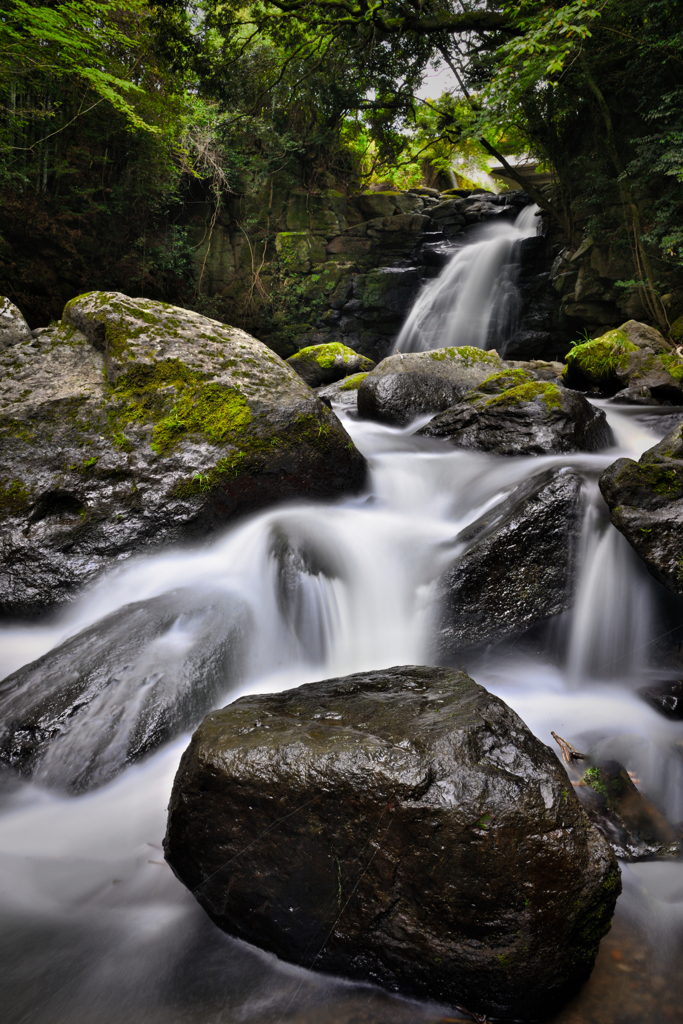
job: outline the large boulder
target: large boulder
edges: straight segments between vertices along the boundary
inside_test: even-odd
[[[422,414],[439,412],[451,406],[470,389],[480,383],[494,372],[505,367],[496,351],[486,351],[469,346],[436,349],[431,351],[411,353],[397,353],[384,359],[363,381],[358,394],[358,410],[361,417],[403,427]]]
[[[19,669],[0,683],[0,763],[41,783],[74,793],[105,783],[125,768],[173,737],[194,727],[238,680],[248,615],[241,603],[227,593],[179,590],[123,607],[69,639],[34,662]]]
[[[435,658],[448,660],[460,651],[510,639],[572,606],[578,544],[583,519],[582,480],[577,473],[564,469],[546,471],[526,481],[497,507],[487,512],[455,538],[454,545],[458,553],[437,582],[437,617],[434,634]]]
[[[604,838],[590,825],[557,758],[506,705],[459,670],[408,666],[332,679],[272,695],[243,698],[204,719],[183,756],[171,795],[165,851],[170,866],[221,928],[301,966],[366,980],[489,1015],[520,1020],[545,1016],[589,975],[602,936],[608,929],[620,883],[617,862]]]
[[[605,470],[600,478],[600,488],[610,510],[612,522],[625,537],[645,563],[650,573],[662,584],[677,595],[683,596],[683,429],[680,423],[657,444],[643,454],[638,462],[625,458],[619,459]]]
[[[656,328],[631,320],[597,338],[575,345],[567,355],[563,379],[566,386],[582,390],[595,389],[607,395],[615,395],[618,401],[653,404],[661,403],[679,405],[683,404],[683,361]]]
[[[371,360],[339,342],[309,346],[300,350],[288,359],[288,363],[310,387],[315,388],[330,384],[347,376],[372,370],[375,365]]]
[[[336,417],[286,363],[261,343],[245,333],[181,308],[113,293],[93,292],[68,302],[60,324],[0,355],[0,432],[3,468],[0,483],[0,522],[5,570],[0,595],[0,612],[26,615],[67,600],[81,587],[132,554],[167,544],[199,539],[240,516],[281,500],[307,498],[327,499],[363,488],[366,464]]]
[[[576,451],[595,451],[613,444],[612,433],[603,411],[595,408],[581,395],[549,381],[536,380],[534,374],[518,369],[505,371],[492,375],[478,387],[467,392],[461,401],[436,416],[417,432],[422,435],[444,438],[457,447],[482,450],[500,455],[537,455]]]

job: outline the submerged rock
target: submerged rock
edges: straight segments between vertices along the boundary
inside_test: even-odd
[[[437,582],[437,619],[434,636],[435,657],[446,660],[465,649],[505,641],[572,607],[578,543],[583,519],[582,482],[578,474],[564,469],[544,472],[524,482],[500,505],[490,510],[457,537],[454,544],[461,552]]]
[[[359,354],[349,347],[339,343],[330,343],[305,347],[287,359],[288,363],[310,387],[315,388],[334,382],[351,375],[372,370],[375,365],[373,361]]]
[[[201,538],[238,517],[281,500],[304,497],[326,499],[363,488],[366,463],[336,417],[276,353],[245,333],[181,308],[112,293],[94,292],[68,302],[62,323],[0,354],[0,435],[4,465],[0,482],[0,531],[6,570],[0,590],[0,613],[29,615],[69,599],[80,588],[129,555],[167,544]]]
[[[417,432],[422,435],[446,438],[453,446],[481,450],[501,455],[537,455],[575,451],[596,451],[614,442],[603,411],[595,408],[581,395],[551,382],[536,380],[534,375],[519,368],[495,374],[464,395],[462,401],[436,416]]]
[[[642,688],[638,691],[644,699],[666,717],[676,720],[683,720],[683,680],[667,680],[658,683],[654,683]]]
[[[165,850],[170,866],[221,928],[301,966],[365,980],[494,1016],[529,1019],[547,1015],[588,976],[620,890],[619,870],[611,848],[587,820],[556,757],[502,701],[456,670],[408,666],[332,679],[276,694],[243,698],[204,719],[183,756],[171,796]]]
[[[175,736],[195,726],[237,680],[247,617],[241,603],[227,593],[204,593],[181,589],[119,609],[0,682],[0,763],[43,784],[76,793],[107,782],[126,767]]]
[[[659,582],[679,596],[683,596],[683,428],[679,424],[657,444],[643,454],[638,462],[625,458],[619,459],[605,470],[600,478],[600,489],[609,507],[612,522],[625,537],[645,563],[649,571]]]
[[[449,407],[469,390],[497,370],[502,370],[504,365],[495,351],[486,351],[470,346],[457,348],[444,348],[426,352],[395,354],[384,359],[362,382],[358,395],[358,410],[361,417],[404,427],[421,414],[438,412]]]

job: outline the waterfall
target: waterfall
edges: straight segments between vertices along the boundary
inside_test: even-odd
[[[517,245],[522,239],[536,235],[538,230],[537,205],[531,205],[524,208],[513,223],[499,218],[484,223],[473,230],[468,241],[455,252],[438,278],[428,283],[418,297],[395,343],[393,351],[412,352],[429,350],[442,347],[469,345],[485,349],[501,347],[514,332],[519,309],[519,298],[517,286],[518,263],[515,258]]]

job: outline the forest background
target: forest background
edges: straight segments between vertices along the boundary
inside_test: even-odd
[[[226,0],[164,0],[152,5],[136,0],[39,4],[28,0],[0,0],[0,286],[38,327],[59,315],[65,299],[95,287],[160,298],[221,317],[221,311],[202,290],[202,266],[187,235],[188,210],[208,202],[214,221],[222,205],[240,200],[239,226],[249,241],[269,253],[269,219],[261,216],[275,179],[310,194],[363,191],[381,182],[401,189],[436,180],[456,163],[470,172],[512,154],[527,154],[552,171],[554,186],[541,192],[525,184],[558,235],[577,246],[589,235],[630,251],[633,273],[617,285],[642,292],[650,321],[665,326],[683,303],[683,6],[675,0],[602,0],[487,2],[476,0]],[[441,96],[420,99],[424,76],[446,67],[457,86]],[[231,319],[253,329],[253,313],[245,301],[230,308]],[[280,302],[274,290],[261,301],[261,321]]]

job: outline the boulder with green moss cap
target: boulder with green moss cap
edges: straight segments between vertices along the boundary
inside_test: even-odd
[[[363,381],[358,391],[358,410],[361,417],[400,426],[406,425],[422,415],[441,411],[454,404],[471,388],[480,383],[494,372],[502,370],[505,365],[496,352],[469,346],[443,348],[425,352],[397,353],[384,359]]]
[[[552,382],[538,380],[533,373],[520,369],[511,369],[494,374],[464,395],[461,401],[436,416],[417,433],[422,435],[443,438],[456,447],[476,449],[500,455],[537,455],[575,451],[595,451],[610,445],[613,440],[604,412],[595,408],[581,395]]]
[[[317,388],[334,382],[351,375],[372,370],[375,365],[373,361],[338,342],[332,342],[305,347],[287,359],[288,363],[310,387]]]
[[[624,458],[617,460],[600,477],[600,489],[610,509],[612,522],[625,537],[645,563],[650,573],[662,584],[677,595],[683,596],[683,430],[680,423],[657,444],[643,454],[638,462]]]
[[[648,402],[672,404],[683,404],[683,394],[680,383],[683,373],[683,362],[659,331],[647,325],[631,320],[597,338],[575,345],[566,357],[566,366],[563,372],[563,381],[567,387],[585,391],[592,389],[607,395],[619,395],[618,401]]]
[[[131,555],[184,541],[198,541],[236,518],[284,499],[329,498],[363,488],[366,464],[338,420],[284,360],[250,335],[192,312],[150,300],[129,298],[117,293],[93,292],[68,302],[61,322],[38,337],[0,353],[0,434],[3,454],[0,484],[0,527],[6,569],[0,591],[0,610],[10,614],[35,613],[71,598],[77,590]]]

